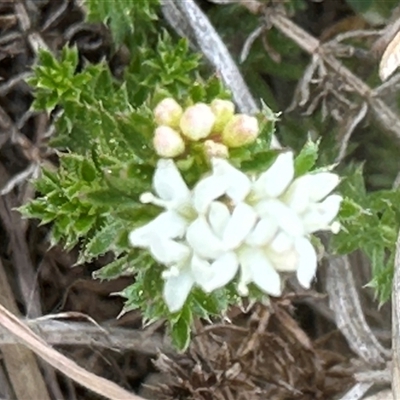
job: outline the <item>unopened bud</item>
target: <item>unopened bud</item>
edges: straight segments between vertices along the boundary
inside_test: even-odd
[[[156,152],[159,156],[167,158],[172,158],[182,154],[185,149],[185,144],[182,138],[179,133],[175,130],[167,126],[160,126],[155,130],[153,140],[153,144]]]
[[[180,119],[182,115],[183,111],[181,106],[172,98],[165,98],[155,107],[154,111],[154,115],[157,125],[162,126],[162,125],[167,126],[174,128],[178,128],[179,126]]]
[[[245,114],[235,114],[226,125],[222,133],[222,139],[223,143],[230,147],[240,147],[251,143],[255,141],[259,133],[259,129],[258,122],[256,118]]]
[[[213,132],[222,132],[225,126],[228,122],[233,116],[235,107],[231,101],[216,99],[211,102],[211,108],[216,118],[213,129]]]
[[[215,120],[215,116],[209,106],[203,103],[198,103],[194,105],[189,107],[184,111],[180,121],[180,127],[183,135],[194,141],[196,141],[208,137],[212,130]]]
[[[214,158],[228,158],[229,156],[229,151],[226,145],[225,145],[221,143],[215,142],[212,140],[206,140],[204,143],[204,149],[206,154],[209,159]]]

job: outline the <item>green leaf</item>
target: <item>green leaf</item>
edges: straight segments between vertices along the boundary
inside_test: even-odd
[[[85,199],[95,205],[109,207],[110,209],[114,207],[135,207],[139,203],[132,198],[127,196],[113,188],[104,188],[95,190],[88,192],[80,198]]]
[[[85,0],[85,4],[88,10],[88,15],[89,21],[104,22],[108,23],[111,29],[115,41],[118,45],[129,35],[133,34],[135,29],[140,22],[143,24],[148,24],[157,19],[156,11],[155,7],[157,6],[158,2],[154,0],[115,0],[111,1],[97,0]]]
[[[24,205],[18,208],[18,210],[22,215],[23,217],[28,218],[36,218],[40,220],[42,225],[48,223],[52,221],[57,217],[57,213],[49,209],[47,203],[44,199],[38,198],[40,199],[32,200],[31,202]]]
[[[342,202],[339,214],[339,218],[341,222],[345,222],[349,220],[353,220],[353,221],[357,219],[362,215],[372,215],[371,211],[362,207],[357,203],[353,200],[347,197],[345,197]]]
[[[314,166],[318,158],[319,141],[315,142],[315,143],[309,139],[308,139],[306,143],[298,155],[295,160],[295,175],[300,176],[305,174],[311,170]]]
[[[74,231],[80,236],[82,236],[88,233],[95,223],[97,219],[97,215],[92,215],[86,214],[88,215],[80,215],[75,222],[74,227]]]
[[[189,345],[190,341],[191,326],[192,320],[192,314],[190,309],[188,306],[184,306],[184,308],[180,311],[179,315],[172,324],[171,331],[171,335],[173,344],[177,347],[177,349],[181,351],[185,351]]]
[[[78,261],[78,264],[92,259],[104,254],[109,251],[112,250],[112,246],[121,230],[124,228],[122,222],[117,220],[106,222],[94,235],[89,241],[86,245]]]
[[[85,159],[83,159],[80,168],[80,174],[83,180],[87,182],[92,182],[96,179],[97,175],[96,168],[89,160]]]
[[[347,0],[347,2],[357,13],[361,13],[365,12],[370,8],[373,3],[373,0]]]
[[[270,167],[276,158],[277,154],[276,151],[268,150],[264,150],[266,151],[262,151],[252,154],[251,160],[242,161],[240,169],[244,172],[253,172],[257,173],[265,171]]]
[[[93,279],[109,280],[116,279],[125,274],[127,269],[130,256],[126,254],[103,267],[98,270],[94,271],[92,275]]]
[[[194,306],[195,312],[198,315],[202,318],[209,320],[210,315],[214,316],[219,314],[221,311],[220,305],[217,299],[217,295],[215,293],[207,294],[199,289],[194,289],[191,294],[191,300]]]

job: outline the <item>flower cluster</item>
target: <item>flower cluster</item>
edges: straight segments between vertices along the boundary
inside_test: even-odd
[[[224,158],[212,158],[212,173],[200,180],[192,190],[188,188],[174,162],[169,159],[160,159],[153,179],[155,194],[146,193],[141,196],[142,203],[152,203],[166,210],[146,225],[131,232],[129,238],[133,246],[147,249],[156,261],[166,266],[163,276],[165,281],[163,293],[164,299],[171,312],[176,312],[182,307],[193,286],[197,286],[208,293],[224,286],[238,276],[237,290],[240,295],[247,296],[249,283],[253,283],[264,292],[275,297],[282,294],[281,272],[296,272],[299,283],[308,289],[317,269],[317,256],[309,236],[316,231],[325,230],[338,231],[338,222],[334,221],[340,208],[341,196],[329,193],[339,184],[339,178],[336,174],[328,172],[311,173],[295,178],[293,153],[280,153],[270,168],[256,177],[250,177],[234,167]]]
[[[216,99],[209,104],[197,103],[184,109],[172,98],[165,98],[154,108],[154,116],[157,126],[154,133],[153,142],[156,153],[160,156],[166,158],[173,158],[184,154],[187,141],[204,141],[204,150],[209,157],[219,157],[228,158],[228,147],[239,147],[254,142],[259,133],[258,121],[255,117],[234,113],[234,104],[228,100]]]

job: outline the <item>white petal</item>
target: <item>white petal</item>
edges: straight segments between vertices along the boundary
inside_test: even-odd
[[[166,279],[164,285],[163,294],[164,300],[168,308],[172,313],[176,312],[180,310],[184,304],[194,284],[193,277],[191,273],[188,269],[183,269],[178,276],[171,276]]]
[[[302,218],[306,232],[311,233],[315,232],[319,230],[326,230],[330,229],[330,224],[337,215],[339,211],[342,198],[340,195],[331,195],[326,198],[323,202],[311,205],[306,213],[302,217]]]
[[[191,194],[179,171],[174,162],[170,159],[162,159],[158,161],[156,170],[153,179],[153,183],[154,189],[158,196],[162,199],[168,201],[172,201],[178,199],[182,199],[186,198]]]
[[[281,253],[289,251],[293,246],[294,242],[293,239],[284,232],[280,231],[276,236],[269,245],[269,246],[274,252]]]
[[[210,226],[207,222],[204,216],[200,216],[191,224],[187,230],[186,238],[191,248],[201,257],[207,259],[215,259],[219,257],[224,251],[224,249],[221,240],[215,235]]]
[[[218,237],[222,237],[225,228],[231,216],[228,207],[224,204],[216,201],[211,203],[208,216],[208,219],[211,227]]]
[[[213,276],[213,272],[211,268],[211,264],[207,261],[201,258],[196,255],[193,255],[190,265],[191,271],[195,281],[200,287],[204,288],[205,285],[211,280]]]
[[[297,213],[300,214],[304,212],[307,208],[310,202],[310,175],[305,175],[298,178],[290,185],[288,189],[281,200]]]
[[[295,246],[297,253],[298,251],[299,259],[297,270],[297,278],[299,282],[304,288],[309,289],[311,282],[315,275],[317,267],[317,257],[316,252],[314,248],[309,240],[305,238],[298,238],[295,243]]]
[[[258,196],[278,197],[285,191],[293,179],[294,175],[294,168],[293,153],[291,152],[280,153],[270,168],[260,176],[254,185],[254,189]]]
[[[239,203],[234,209],[232,215],[227,224],[224,233],[223,238],[223,242],[227,249],[234,249],[240,245],[253,228],[256,222],[257,216],[256,212],[254,211],[252,207],[244,203]]]
[[[246,239],[246,243],[252,246],[258,247],[259,246],[264,246],[272,240],[276,234],[278,230],[278,225],[275,219],[270,217],[267,217],[260,220],[256,225],[252,232],[248,235]]]
[[[179,262],[189,257],[190,253],[189,247],[185,245],[170,239],[161,239],[153,241],[150,247],[150,251],[155,260],[163,264],[167,265],[171,265]]]
[[[235,276],[237,272],[239,264],[236,256],[233,252],[229,252],[224,254],[211,264],[213,275],[212,279],[204,283],[202,287],[206,292],[211,292],[228,284]]]
[[[241,268],[249,270],[253,281],[261,290],[272,296],[280,296],[282,292],[281,287],[281,282],[279,274],[275,270],[266,256],[262,251],[256,248],[247,247],[240,252],[239,257]]]
[[[294,246],[290,250],[280,253],[275,252],[268,248],[265,251],[267,256],[275,270],[279,272],[293,272],[297,270],[299,260],[299,256]]]
[[[223,177],[226,183],[226,194],[236,203],[243,201],[249,193],[251,188],[251,182],[249,178],[242,172],[234,167],[227,161],[223,159],[217,158],[212,159],[213,169],[213,173],[217,176]]]
[[[241,261],[242,257],[241,257],[240,253],[238,253],[238,257],[240,265],[240,276],[238,281],[237,290],[239,295],[243,296],[247,296],[249,292],[247,285],[252,282],[252,272],[250,268],[245,264],[244,266]],[[246,253],[242,256],[245,257]]]
[[[211,175],[211,176],[204,178],[198,183],[194,189],[193,194],[193,201],[195,209],[200,213],[205,213],[212,202],[225,194],[227,189],[227,181],[223,177],[219,176]]]
[[[254,207],[259,214],[263,217],[268,217],[270,216],[276,220],[279,227],[291,236],[302,236],[304,232],[303,222],[297,214],[296,212],[280,201],[275,199],[261,201]]]
[[[174,211],[168,211],[162,213],[147,224],[130,232],[129,236],[129,240],[132,246],[144,248],[148,248],[154,240],[161,236],[167,238],[175,238],[182,237],[188,224],[187,221]]]
[[[339,176],[336,174],[328,172],[322,172],[318,173],[309,175],[310,185],[310,191],[309,195],[311,201],[316,202],[321,200],[324,198],[339,184],[340,180]]]

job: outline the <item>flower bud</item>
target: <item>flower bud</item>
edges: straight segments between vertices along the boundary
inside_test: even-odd
[[[230,147],[240,147],[251,143],[255,141],[259,133],[259,129],[258,122],[256,118],[248,115],[242,114],[235,114],[226,125],[222,133],[222,139],[223,143]]]
[[[235,107],[231,101],[216,99],[211,102],[211,108],[216,118],[213,129],[213,132],[222,132],[225,126],[228,122],[233,116]]]
[[[159,156],[167,158],[172,158],[182,154],[185,149],[185,144],[182,138],[179,133],[175,130],[167,126],[160,126],[155,130],[153,140],[153,144],[156,152]]]
[[[180,127],[183,135],[194,141],[198,141],[199,140],[207,137],[211,133],[215,120],[215,116],[209,106],[203,103],[198,103],[194,105],[189,107],[184,111],[182,116],[180,120]]]
[[[229,156],[229,152],[228,148],[224,144],[216,142],[212,140],[206,140],[204,143],[204,150],[206,154],[207,158],[211,159],[212,158],[228,158]]]
[[[153,111],[156,123],[160,126],[165,125],[174,128],[179,128],[179,122],[183,112],[182,107],[172,98],[166,98],[159,102]]]

